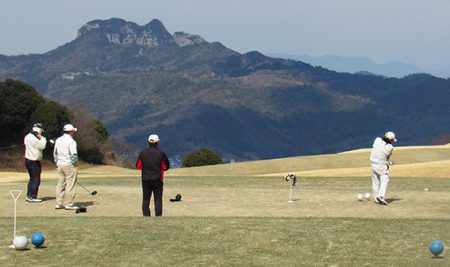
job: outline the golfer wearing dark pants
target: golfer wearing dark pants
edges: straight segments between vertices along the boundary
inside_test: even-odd
[[[25,158],[25,165],[28,171],[28,173],[30,178],[28,183],[27,192],[27,196],[26,200],[30,202],[39,202],[39,200],[37,197],[38,192],[40,184],[40,180],[41,172],[42,169],[40,161],[35,161]]]
[[[143,196],[142,207],[143,215],[148,217],[149,215],[150,217],[150,207],[149,209],[151,197],[153,192],[154,196],[155,214],[155,216],[162,216],[162,204],[163,186],[163,182],[159,181],[142,181]]]
[[[25,136],[24,140],[25,150],[25,165],[28,171],[30,178],[28,184],[26,200],[28,202],[41,202],[42,200],[37,197],[41,179],[41,162],[43,155],[43,151],[46,146],[46,138],[42,136],[43,130],[42,124],[38,123],[35,123],[32,128],[31,132]]]
[[[142,208],[143,216],[147,217],[151,217],[150,207],[150,203],[152,192],[154,196],[155,216],[162,216],[162,206],[163,184],[164,172],[170,168],[170,163],[166,154],[158,148],[160,141],[158,135],[153,134],[148,137],[149,147],[141,151],[137,160],[136,167],[142,171],[142,187],[143,193]]]

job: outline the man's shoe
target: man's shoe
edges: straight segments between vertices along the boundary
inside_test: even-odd
[[[26,199],[27,202],[42,202],[42,199],[36,198],[34,198],[27,196]]]
[[[74,205],[66,205],[64,208],[67,210],[77,210],[80,208],[78,206]]]
[[[64,209],[64,206],[57,204],[57,206],[56,204],[54,208],[57,209]]]
[[[382,196],[376,198],[377,201],[378,199],[379,204],[384,205],[388,205],[388,202],[383,198],[385,197],[380,197]]]

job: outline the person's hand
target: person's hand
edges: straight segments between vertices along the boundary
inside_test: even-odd
[[[73,167],[77,167],[77,164],[78,158],[77,154],[73,154],[75,155],[71,155],[70,158],[71,162]]]

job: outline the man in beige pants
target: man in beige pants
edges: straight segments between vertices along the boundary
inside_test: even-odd
[[[53,153],[55,163],[57,167],[58,182],[56,188],[56,202],[55,209],[77,210],[79,207],[74,205],[74,200],[76,191],[77,171],[77,162],[78,158],[77,151],[77,144],[73,137],[78,129],[70,124],[66,124],[63,129],[64,134],[56,140]]]

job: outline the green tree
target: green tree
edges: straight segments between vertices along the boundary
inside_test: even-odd
[[[203,166],[210,165],[223,164],[223,162],[219,154],[216,153],[210,149],[206,148],[202,148],[188,154],[183,158],[182,163],[183,167],[188,167]]]
[[[53,139],[59,137],[61,134],[64,124],[68,123],[70,114],[69,110],[65,107],[53,101],[45,101],[39,105],[30,117],[28,124],[30,126],[34,123],[38,122],[42,123],[45,131],[44,134],[48,139],[53,138]],[[26,128],[25,130],[27,133],[30,129]]]
[[[32,86],[20,81],[8,79],[0,83],[0,146],[4,146],[22,144],[24,136],[31,131],[32,125],[37,122],[42,123],[45,131],[43,135],[49,139],[61,136],[64,124],[71,123],[75,125],[79,130],[74,138],[78,141],[78,150],[80,158],[89,163],[101,164],[113,158],[108,140],[109,136],[108,130],[100,120],[94,118],[90,112],[80,106],[72,106],[70,110],[64,106],[56,102],[46,99]],[[51,158],[53,147],[48,144],[45,153],[46,157]]]
[[[44,132],[43,134],[48,140],[55,139],[61,135],[63,126],[69,122],[70,111],[65,107],[56,102],[52,101],[46,100],[38,106],[32,114],[27,124],[28,127],[25,127],[23,135],[25,135],[30,131],[33,124],[38,122],[42,124],[44,128]],[[53,155],[53,146],[48,143],[44,152],[45,158],[52,159]]]
[[[43,97],[38,93],[34,87],[20,81],[8,79],[3,82],[0,82],[0,136],[3,136],[0,140],[0,145],[4,145],[17,144],[23,142],[23,132],[32,125],[28,125],[30,117],[39,105],[45,101]]]
[[[109,137],[109,134],[107,129],[103,123],[98,119],[92,119],[91,123],[94,128],[96,133],[96,137],[98,141],[102,143],[107,141]]]

